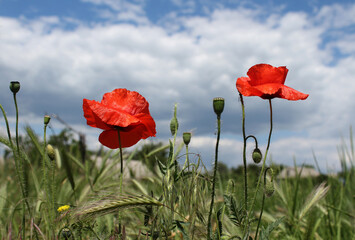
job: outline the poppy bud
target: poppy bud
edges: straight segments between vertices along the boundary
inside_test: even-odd
[[[175,134],[177,130],[179,125],[178,122],[178,121],[176,117],[174,117],[171,119],[170,126],[170,130],[172,135],[176,135]]]
[[[260,163],[260,162],[262,158],[262,154],[259,148],[255,148],[252,154],[252,158],[255,164],[256,162],[256,164]]]
[[[271,197],[274,193],[275,190],[274,187],[273,181],[267,181],[265,185],[265,194],[267,197]]]
[[[174,115],[172,119],[171,118],[170,126],[170,130],[172,135],[175,135],[176,131],[177,131],[179,126],[177,118],[177,104],[175,104],[174,109]]]
[[[190,143],[191,137],[191,133],[189,132],[184,132],[183,135],[183,140],[186,146],[187,145]]]
[[[270,179],[266,179],[265,188],[265,194],[267,197],[271,197],[274,193],[275,190],[273,182],[274,173],[272,168],[269,168],[269,169],[271,173],[271,177]]]
[[[214,112],[218,115],[216,116],[220,116],[224,109],[224,98],[218,97],[216,98],[214,98],[213,100],[213,104]]]
[[[11,83],[10,81],[10,86],[9,86],[11,91],[15,94],[20,90],[20,82],[16,81],[12,81]]]
[[[46,150],[47,148],[47,153],[48,157],[52,160],[55,160],[55,151],[52,145],[50,144],[48,144]]]
[[[45,115],[44,118],[44,124],[47,125],[49,124],[51,117],[49,115]]]

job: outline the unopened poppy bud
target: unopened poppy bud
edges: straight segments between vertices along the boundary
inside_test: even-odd
[[[184,132],[183,135],[183,140],[186,146],[187,145],[190,143],[191,137],[191,133],[189,132]]]
[[[20,90],[20,82],[16,81],[12,81],[11,83],[10,81],[10,86],[9,86],[11,91],[15,94]]]
[[[177,118],[177,104],[175,104],[174,109],[174,115],[172,119],[171,118],[170,126],[170,130],[172,135],[175,135],[176,131],[177,131],[179,126]]]
[[[213,99],[213,104],[214,112],[218,115],[216,116],[220,116],[224,109],[224,100],[225,102],[224,98],[218,97]]]
[[[256,162],[256,164],[260,163],[260,162],[262,158],[262,154],[259,148],[255,148],[252,154],[252,158],[255,164]]]
[[[273,181],[267,181],[265,185],[265,194],[267,197],[271,197],[274,193],[275,189],[274,186]]]
[[[52,145],[50,144],[48,144],[46,148],[48,157],[52,160],[55,160],[55,151]]]
[[[179,127],[178,121],[176,117],[174,117],[171,119],[170,126],[170,130],[172,135],[176,135],[175,134],[178,129],[178,125]]]
[[[271,178],[270,179],[266,179],[265,188],[265,194],[267,197],[271,197],[274,193],[275,190],[273,182],[274,174],[274,173],[272,168],[269,168],[271,176]]]
[[[44,118],[44,124],[47,125],[49,124],[51,117],[49,115],[45,115]]]

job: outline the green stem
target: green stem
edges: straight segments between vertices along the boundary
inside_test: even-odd
[[[45,190],[46,200],[49,211],[49,216],[50,226],[53,237],[55,236],[54,225],[54,212],[53,214],[54,209],[54,205],[52,200],[52,196],[53,192],[51,190],[50,183],[50,179],[46,179],[48,178],[48,172],[46,166],[46,159],[47,153],[46,144],[46,134],[47,124],[44,124],[43,146],[42,166],[43,176],[43,182]]]
[[[262,216],[264,207],[265,197],[266,194],[265,193],[263,194],[262,203],[260,215],[258,221],[258,223],[256,231],[255,238],[253,239],[257,240],[257,239],[259,228],[261,221]],[[267,171],[271,168],[266,168],[265,172],[264,173],[264,189],[266,186],[266,179]]]
[[[218,149],[220,137],[221,126],[220,115],[217,115],[217,138],[215,150],[215,156],[214,169],[212,182],[212,186],[211,201],[209,214],[208,218],[207,231],[207,239],[211,239],[211,220],[214,202],[215,192],[216,179],[218,158]]]
[[[120,154],[120,193],[122,196],[123,192],[123,157],[122,146],[120,132],[119,126],[117,129],[118,134],[118,138]],[[121,230],[122,226],[121,224],[122,218],[121,214],[118,215],[119,221],[119,233],[121,236]]]
[[[252,203],[250,207],[249,214],[253,209],[255,203],[256,197],[256,196],[260,187],[260,184],[263,172],[264,172],[266,160],[270,145],[272,132],[273,126],[273,116],[271,99],[269,99],[270,117],[270,129],[269,133],[267,146],[263,160],[262,168],[259,177],[257,184],[255,193],[253,198]]]
[[[16,111],[16,138],[17,154],[20,160],[19,163],[19,169],[22,173],[22,176],[19,178],[22,180],[20,180],[22,187],[22,193],[25,201],[23,203],[23,216],[22,220],[23,226],[22,238],[25,239],[25,210],[27,204],[28,210],[29,211],[30,211],[28,202],[27,201],[27,192],[25,184],[25,173],[23,168],[24,162],[20,156],[19,140],[18,127],[19,119],[18,121],[19,115],[17,101],[16,97],[16,93],[13,93],[14,102]]]
[[[248,204],[248,185],[247,180],[248,182],[247,175],[247,171],[246,152],[246,145],[247,139],[245,131],[245,107],[243,98],[241,94],[239,94],[240,96],[241,105],[242,109],[242,124],[243,140],[244,144],[243,145],[243,158],[244,176],[244,201],[245,211],[247,214]],[[248,222],[247,221],[247,226],[249,226]],[[248,220],[248,216],[246,219]]]

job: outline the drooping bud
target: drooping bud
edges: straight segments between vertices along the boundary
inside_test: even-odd
[[[190,143],[191,137],[191,133],[189,132],[184,132],[183,135],[183,140],[186,146],[187,145]]]
[[[10,86],[9,86],[11,91],[15,94],[20,90],[20,82],[16,81],[12,81],[11,83],[10,81]]]
[[[252,154],[252,158],[254,162],[255,163],[257,164],[261,162],[262,158],[262,154],[259,148],[255,148]]]
[[[53,161],[54,159],[55,161],[55,150],[51,144],[48,144],[46,148],[48,157]]]
[[[266,179],[265,188],[265,194],[267,197],[271,197],[274,193],[275,189],[274,187],[273,180],[274,174],[272,169],[271,168],[269,169],[271,172],[271,177],[270,179]]]
[[[265,194],[267,197],[271,197],[274,193],[275,190],[274,187],[273,181],[267,181],[265,187]]]
[[[172,119],[171,118],[170,126],[170,130],[172,135],[175,135],[176,131],[177,131],[179,126],[178,121],[176,116],[177,114],[176,115],[177,108],[177,104],[175,104],[174,111],[174,115]]]
[[[220,116],[224,109],[224,102],[225,102],[224,98],[218,97],[217,97],[213,99],[213,106],[214,112],[218,115],[216,116]]]
[[[45,115],[44,118],[44,124],[47,125],[49,124],[51,117],[49,115]]]

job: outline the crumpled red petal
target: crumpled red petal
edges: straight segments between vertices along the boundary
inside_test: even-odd
[[[99,128],[105,130],[111,129],[113,127],[111,127],[105,123],[91,110],[90,106],[95,102],[97,102],[93,100],[83,99],[83,105],[84,117],[86,118],[88,126]]]
[[[138,123],[139,119],[121,109],[115,108],[113,108],[109,105],[105,105],[101,103],[95,101],[91,101],[89,105],[90,108],[95,115],[103,122],[109,125],[122,127],[126,127],[134,123]]]
[[[111,92],[107,93],[105,93],[101,102],[104,105],[111,108],[116,110],[121,111],[128,113],[133,116],[140,113],[150,114],[149,111],[149,104],[143,96],[142,96],[137,92],[133,91],[129,91],[126,89],[116,89]]]
[[[120,130],[120,133],[121,145],[123,148],[128,147],[130,147],[134,145],[141,139],[145,139],[151,136],[147,133],[145,133],[146,129],[145,125],[141,124],[139,125],[134,126],[124,129]],[[100,134],[99,139],[100,143],[109,148],[114,149],[119,148],[118,133],[117,129],[111,129],[105,131]]]
[[[298,100],[306,100],[309,95],[310,94],[305,94],[287,86],[283,85],[279,94],[280,95],[276,97],[283,98],[289,100],[295,101]]]
[[[254,87],[250,85],[250,78],[248,77],[242,77],[237,79],[236,86],[239,92],[244,96],[261,96],[264,94],[258,90]]]
[[[276,83],[270,83],[266,84],[254,86],[256,89],[263,93],[263,95],[270,95],[270,97],[276,97],[277,93],[284,85]]]
[[[268,64],[258,64],[253,66],[248,70],[247,75],[249,76],[250,80],[250,85],[252,86],[265,84],[272,83],[284,84],[288,71],[288,70],[285,66],[279,67],[274,67]]]

